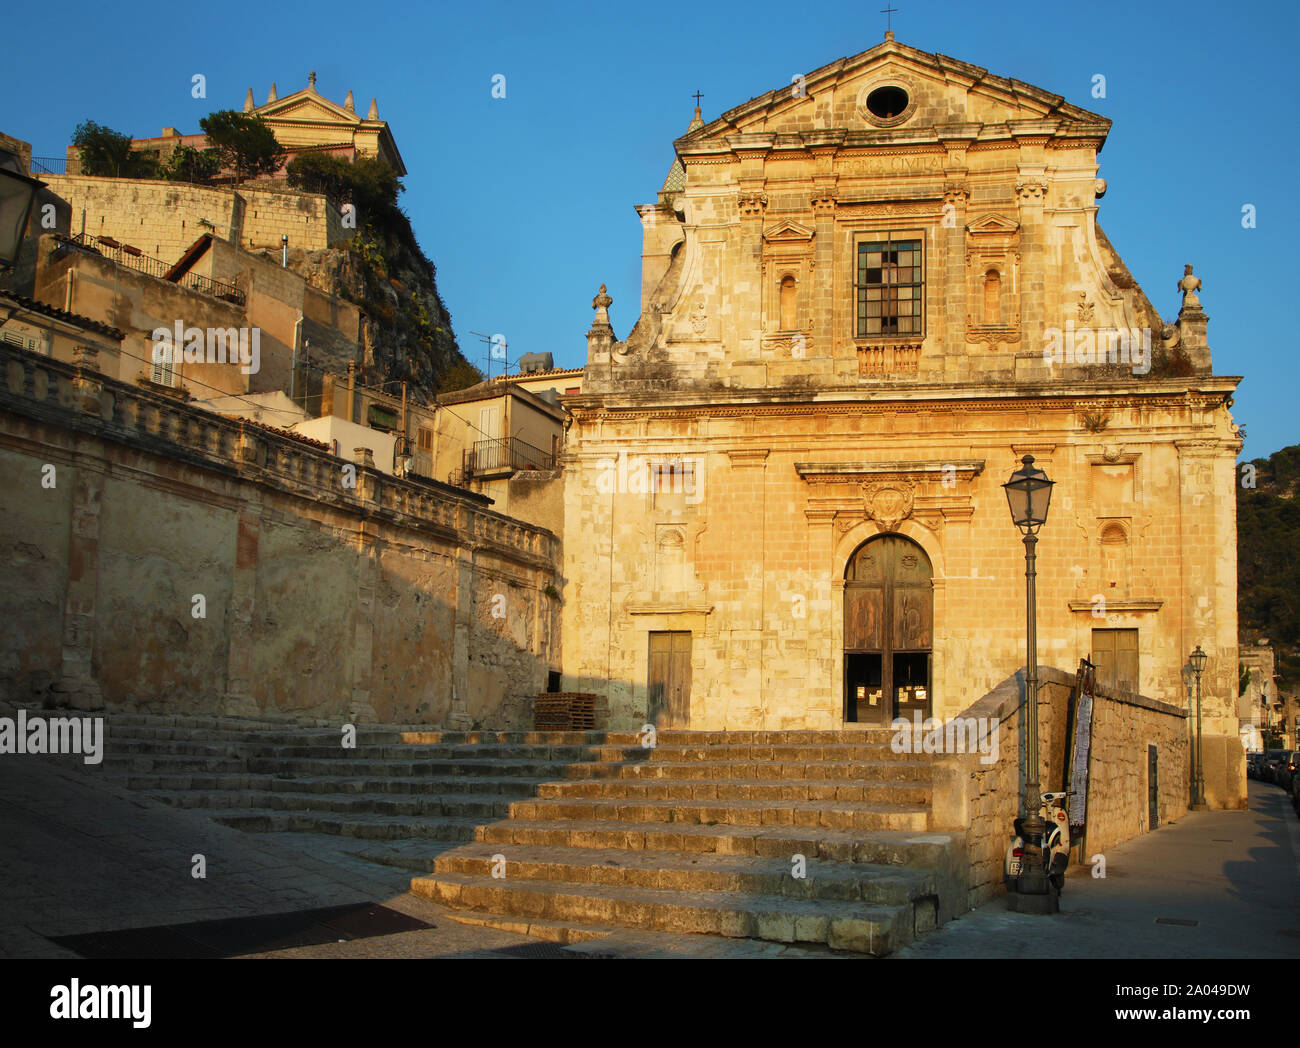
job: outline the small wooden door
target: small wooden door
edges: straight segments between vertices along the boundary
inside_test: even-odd
[[[686,728],[689,722],[691,677],[691,650],[692,634],[688,631],[650,632],[649,637],[649,679],[648,722],[660,728]]]
[[[922,548],[902,536],[886,535],[867,542],[854,553],[846,567],[844,609],[845,721],[887,724],[896,716],[911,718],[914,711],[928,718],[931,710],[931,654],[933,627],[933,598],[932,567]]]

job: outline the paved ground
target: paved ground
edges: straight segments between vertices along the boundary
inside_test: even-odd
[[[1279,787],[1251,781],[1248,811],[1189,813],[1175,823],[1121,845],[1106,855],[1106,878],[1094,878],[1086,866],[1070,870],[1059,914],[1047,918],[1008,913],[1003,898],[986,905],[894,955],[898,958],[1058,958],[1081,957],[1132,958],[1300,958],[1300,822]],[[1193,925],[1155,923],[1160,918],[1197,922]]]
[[[218,825],[196,812],[173,809],[104,783],[92,770],[75,770],[71,759],[11,755],[0,761],[0,957],[73,957],[45,937],[302,910],[363,901],[378,902],[434,925],[427,930],[279,951],[274,956],[351,957],[536,957],[560,952],[535,938],[472,923],[472,915],[455,914],[406,892],[412,871],[364,860],[360,854],[435,853],[439,842],[411,846],[294,834],[247,834]],[[1108,853],[1106,879],[1094,879],[1085,867],[1072,870],[1059,915],[1045,918],[1010,914],[1000,898],[900,952],[896,957],[1300,957],[1300,823],[1278,788],[1251,782],[1249,811],[1196,813]],[[829,951],[703,937],[617,931],[611,937],[569,946],[567,952],[599,957],[825,957]],[[207,878],[191,877],[193,854],[206,856]],[[1193,924],[1155,924],[1157,918],[1197,922]]]

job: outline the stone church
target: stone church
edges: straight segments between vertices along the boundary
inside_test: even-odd
[[[1038,662],[1070,672],[1088,656],[1108,686],[1187,709],[1187,656],[1198,644],[1211,655],[1203,678],[1205,755],[1211,805],[1238,806],[1235,459],[1243,443],[1229,411],[1238,378],[1214,375],[1196,275],[1170,273],[1161,301],[1182,295],[1177,320],[1165,323],[1097,224],[1106,182],[1097,175],[1110,121],[1048,91],[885,36],[882,44],[799,77],[705,122],[697,109],[655,202],[638,207],[643,229],[641,314],[625,341],[615,336],[604,286],[596,298],[581,392],[564,398],[572,417],[565,448],[564,687],[604,695],[613,727],[767,730],[878,727],[910,714],[957,716],[1026,663],[1025,556],[1002,486],[1028,455],[1056,483],[1049,518],[1038,537]]]

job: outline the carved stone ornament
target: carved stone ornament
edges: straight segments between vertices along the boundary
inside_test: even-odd
[[[1044,182],[1028,181],[1016,184],[1016,193],[1022,203],[1037,202],[1042,201],[1047,191],[1047,186]]]
[[[767,204],[767,197],[765,193],[758,192],[740,193],[737,199],[741,216],[760,216]]]
[[[1193,275],[1193,268],[1192,264],[1186,264],[1184,276],[1180,280],[1177,286],[1183,296],[1182,309],[1195,310],[1202,308],[1197,292],[1202,288],[1202,282],[1200,278]]]
[[[888,530],[894,530],[902,520],[906,519],[912,514],[914,499],[914,485],[898,482],[872,482],[862,484],[861,489],[864,501],[864,512],[867,517],[876,521]]]
[[[1079,300],[1077,308],[1077,319],[1080,324],[1089,324],[1094,320],[1095,308],[1093,304],[1088,301],[1087,292],[1079,292]]]
[[[708,320],[706,306],[704,300],[701,298],[695,301],[691,310],[690,321],[693,331],[698,335],[703,335],[706,330]]]

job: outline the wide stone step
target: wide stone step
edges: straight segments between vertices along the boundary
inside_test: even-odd
[[[564,779],[631,779],[635,780],[674,779],[722,780],[726,779],[769,780],[783,779],[846,780],[850,782],[877,782],[901,780],[929,781],[933,766],[929,763],[882,760],[848,762],[828,761],[791,762],[777,761],[741,761],[662,763],[635,762],[625,763],[588,763],[568,765],[563,772]]]
[[[932,871],[885,865],[867,865],[814,859],[796,863],[784,858],[648,851],[606,851],[589,849],[513,846],[503,852],[494,846],[475,842],[442,853],[433,860],[435,874],[456,873],[492,879],[494,872],[512,882],[521,880],[613,885],[679,891],[720,891],[866,903],[894,906],[937,895]]]
[[[497,777],[503,774],[518,775],[529,778],[561,778],[568,763],[556,761],[471,759],[421,760],[357,760],[342,758],[332,760],[295,758],[249,757],[246,770],[253,773],[305,777],[358,776],[404,778],[473,775]]]
[[[549,780],[543,778],[470,776],[388,778],[315,777],[287,778],[264,774],[140,774],[120,771],[107,777],[130,789],[176,793],[193,790],[207,792],[271,791],[284,793],[426,795],[478,793],[493,793],[517,799],[536,795],[537,786]]]
[[[963,835],[908,830],[857,832],[812,827],[733,825],[710,826],[586,820],[527,820],[511,819],[479,826],[473,839],[486,843],[557,847],[710,853],[778,857],[789,861],[794,854],[833,861],[927,867],[940,866]]]
[[[507,817],[510,800],[499,795],[466,794],[421,796],[382,794],[328,794],[252,791],[188,791],[184,792],[146,791],[147,796],[175,807],[219,810],[249,808],[281,812],[336,813],[353,816],[373,815],[430,818],[500,819]]]
[[[457,873],[446,873],[412,879],[412,891],[447,907],[551,921],[570,921],[684,933],[706,934],[790,943],[822,943],[836,949],[883,956],[914,940],[918,920],[912,906],[872,906],[866,903],[802,899],[728,892],[687,892],[590,883],[493,880]],[[921,914],[921,934],[933,926],[933,919]]]
[[[571,746],[472,744],[457,745],[429,744],[362,745],[344,748],[337,739],[330,743],[290,745],[264,743],[252,739],[247,746],[248,755],[255,758],[273,757],[283,760],[315,759],[380,760],[527,760],[543,762],[571,762],[602,759],[623,760],[639,758],[646,752],[635,747],[615,748],[600,746]]]
[[[350,816],[337,813],[304,812],[300,813],[283,812],[272,809],[233,809],[213,814],[213,821],[246,832],[287,832],[316,833],[368,840],[397,840],[426,839],[463,842],[475,840],[477,830],[483,826],[483,820],[463,818],[429,818],[369,816]]]
[[[686,825],[757,825],[809,827],[843,830],[905,829],[924,830],[928,822],[927,811],[922,806],[876,802],[771,801],[757,800],[697,801],[603,800],[517,800],[509,805],[509,818],[525,820],[582,820],[660,823]]]
[[[874,802],[881,801],[914,805],[929,804],[932,788],[930,782],[912,779],[900,779],[887,782],[850,782],[840,779],[827,780],[659,778],[655,779],[592,779],[541,783],[537,788],[538,798],[551,799],[717,800],[761,800]]]
[[[142,753],[115,753],[111,746],[106,746],[101,767],[105,773],[120,774],[127,772],[169,774],[204,772],[239,772],[245,770],[245,761],[239,757],[192,754]]]

